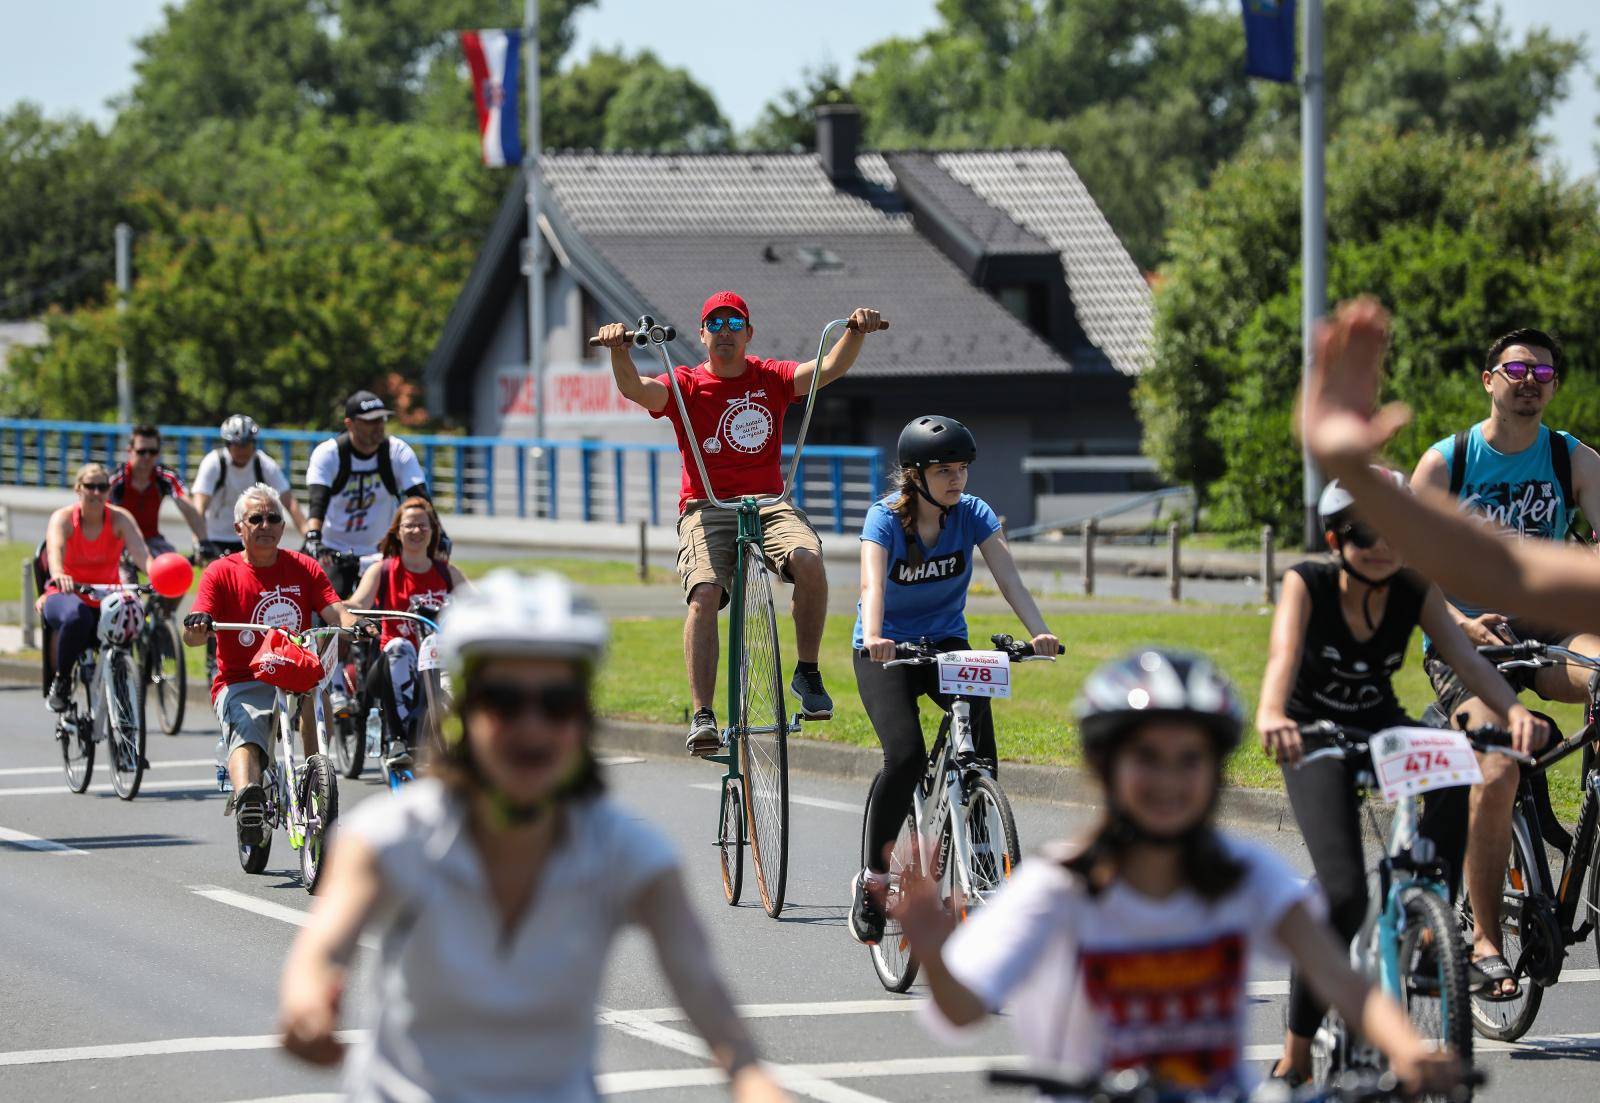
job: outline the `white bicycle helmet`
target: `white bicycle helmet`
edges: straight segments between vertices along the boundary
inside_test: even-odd
[[[1318,504],[1318,513],[1325,530],[1334,528],[1343,520],[1343,516],[1355,503],[1353,495],[1335,478],[1325,486],[1320,496]],[[1393,482],[1402,489],[1408,489],[1408,481],[1401,472],[1373,464],[1373,470]]]
[[[100,604],[97,632],[103,644],[116,645],[131,643],[142,630],[144,610],[136,594],[121,590],[108,593]]]
[[[524,656],[572,660],[592,669],[602,658],[609,635],[607,622],[594,603],[560,575],[549,573],[526,576],[504,569],[490,572],[471,593],[454,594],[440,621],[439,652],[443,667],[458,672],[467,658],[477,655]]]

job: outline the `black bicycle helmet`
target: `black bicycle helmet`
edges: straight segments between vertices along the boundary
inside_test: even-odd
[[[1153,719],[1183,719],[1199,723],[1215,736],[1219,757],[1224,758],[1239,746],[1245,716],[1233,686],[1206,657],[1187,653],[1149,648],[1138,650],[1098,668],[1087,679],[1074,706],[1085,756],[1093,760],[1106,761],[1130,728]]]
[[[257,423],[249,415],[235,414],[228,417],[220,426],[220,436],[225,443],[234,444],[253,442],[257,437],[259,430]]]
[[[1355,497],[1336,479],[1326,484],[1319,498],[1318,512],[1325,533],[1334,533],[1335,547],[1341,569],[1369,587],[1363,596],[1362,611],[1369,630],[1376,631],[1377,623],[1372,613],[1371,604],[1376,593],[1386,588],[1394,576],[1383,579],[1371,578],[1352,568],[1345,553],[1343,528],[1354,520]],[[1387,478],[1403,490],[1409,490],[1409,485],[1403,473],[1373,464],[1373,470],[1382,477]]]
[[[897,456],[900,466],[920,468],[941,463],[970,463],[975,461],[977,454],[976,441],[970,430],[954,419],[938,415],[926,415],[915,419],[904,427],[898,439]]]

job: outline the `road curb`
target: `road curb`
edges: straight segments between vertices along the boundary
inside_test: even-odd
[[[1001,766],[1001,779],[1007,793],[1016,798],[1063,804],[1096,806],[1100,793],[1099,783],[1086,771],[1076,768],[1006,761]],[[788,742],[789,764],[793,772],[861,782],[863,804],[866,790],[883,760],[877,749],[799,737]],[[598,745],[606,751],[635,753],[662,758],[685,758],[682,727],[675,725],[602,719],[597,736]],[[1229,786],[1220,800],[1220,819],[1272,831],[1297,829],[1285,794],[1278,791]],[[35,661],[0,657],[0,683],[38,685],[39,667]],[[210,710],[209,685],[190,683],[186,692],[189,704]],[[708,780],[719,776],[708,770]]]

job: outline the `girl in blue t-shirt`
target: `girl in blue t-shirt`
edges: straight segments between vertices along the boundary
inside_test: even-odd
[[[964,610],[976,547],[981,553],[1000,590],[1025,626],[1038,655],[1056,655],[1061,647],[1022,582],[995,513],[982,499],[962,493],[978,448],[970,431],[958,422],[940,415],[916,418],[902,430],[897,447],[899,468],[894,491],[870,508],[861,535],[861,592],[853,638],[855,674],[861,698],[884,751],[884,764],[875,779],[869,798],[865,832],[868,867],[857,875],[852,886],[851,934],[858,942],[875,943],[883,934],[884,919],[867,886],[887,888],[886,849],[892,844],[911,805],[912,791],[926,767],[926,751],[918,713],[918,699],[925,695],[944,705],[933,666],[883,667],[895,657],[895,643],[927,640],[941,651],[968,648]],[[993,763],[997,758],[989,701],[975,699],[971,711],[976,751]]]

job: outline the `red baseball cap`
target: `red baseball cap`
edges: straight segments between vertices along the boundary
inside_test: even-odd
[[[704,323],[705,319],[716,310],[722,308],[729,308],[735,310],[748,322],[750,318],[748,307],[744,299],[736,293],[730,290],[716,291],[704,301],[701,313],[701,322]]]

